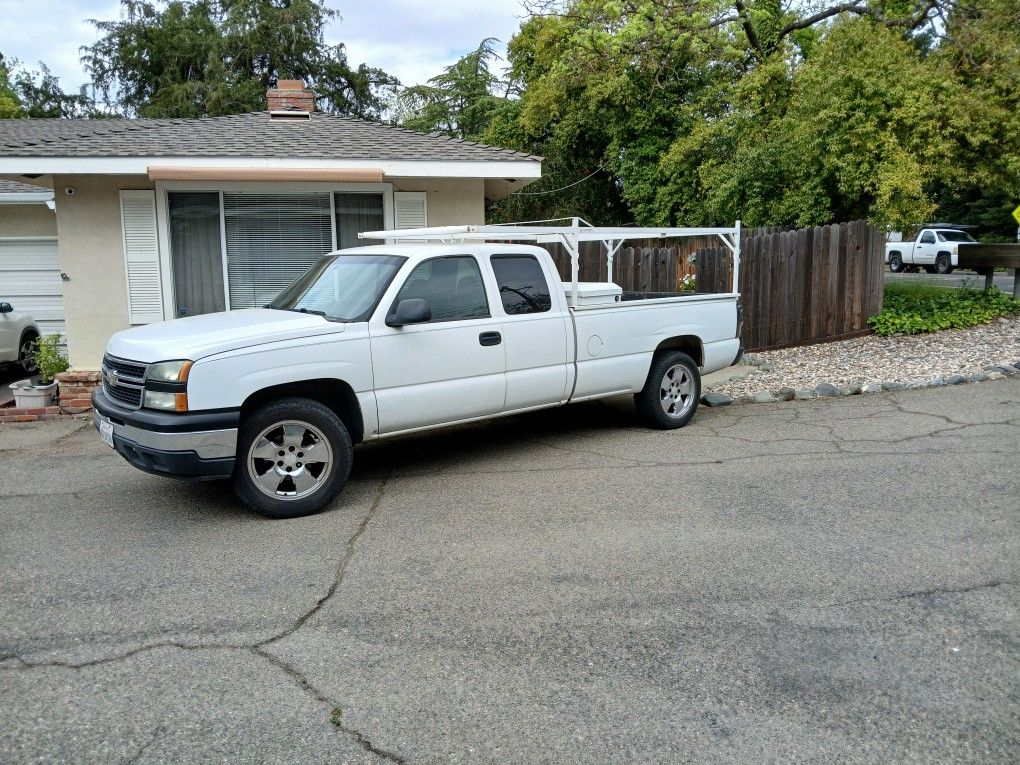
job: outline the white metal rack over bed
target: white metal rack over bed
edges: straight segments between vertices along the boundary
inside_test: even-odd
[[[639,239],[678,238],[701,236],[717,236],[733,255],[732,293],[738,293],[741,224],[738,220],[733,227],[675,228],[595,227],[578,217],[509,224],[447,226],[364,232],[359,234],[359,238],[392,241],[409,240],[448,243],[468,241],[488,242],[497,241],[533,241],[537,243],[561,243],[571,257],[571,307],[576,309],[578,305],[579,248],[581,242],[596,241],[603,243],[607,258],[608,274],[612,274],[614,257],[625,241]],[[563,221],[570,221],[570,225],[554,225]]]

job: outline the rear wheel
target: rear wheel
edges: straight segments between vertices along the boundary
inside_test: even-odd
[[[898,253],[894,253],[890,255],[889,264],[890,271],[894,273],[900,273],[903,269],[903,263],[901,255]]]
[[[672,429],[682,427],[690,421],[696,412],[700,398],[700,373],[694,360],[686,354],[678,351],[666,351],[655,356],[644,388],[634,398],[640,416],[648,426],[660,429]]]
[[[949,256],[945,254],[941,254],[937,256],[934,268],[934,271],[939,274],[948,274],[952,272],[951,262]]]
[[[287,398],[271,403],[248,416],[241,426],[233,482],[235,492],[244,503],[261,514],[274,518],[293,518],[318,512],[339,494],[348,479],[353,459],[353,451],[348,431],[336,413],[318,401],[300,398]]]
[[[39,370],[33,356],[37,346],[38,336],[32,333],[26,333],[22,338],[19,346],[18,363],[27,374],[33,374]]]

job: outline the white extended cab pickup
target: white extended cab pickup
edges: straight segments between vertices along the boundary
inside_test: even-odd
[[[914,241],[887,242],[885,260],[892,272],[897,273],[905,270],[914,271],[920,266],[929,273],[949,274],[959,266],[959,247],[977,243],[972,236],[961,230],[945,227],[929,227],[921,230]]]
[[[293,517],[317,511],[334,498],[347,481],[352,463],[352,444],[432,428],[604,397],[634,394],[640,417],[653,428],[677,428],[691,420],[700,399],[700,374],[729,366],[740,357],[738,294],[623,293],[612,283],[578,283],[576,238],[567,240],[574,259],[574,280],[562,283],[548,251],[534,245],[485,242],[480,227],[462,227],[465,236],[452,242],[448,229],[383,232],[391,243],[340,250],[324,257],[265,308],[228,311],[137,327],[112,335],[103,362],[103,385],[93,395],[95,423],[105,441],[136,467],[156,474],[202,480],[231,478],[238,496],[253,509],[273,517]],[[683,230],[715,233],[736,253],[740,228]],[[604,238],[610,260],[620,244]],[[602,230],[581,228],[581,240]],[[394,241],[412,234],[423,242]],[[534,234],[533,241],[550,241],[547,234]]]

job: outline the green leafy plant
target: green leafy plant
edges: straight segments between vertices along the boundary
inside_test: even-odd
[[[886,285],[882,311],[867,320],[877,334],[884,336],[930,332],[953,328],[965,328],[985,323],[997,317],[1020,314],[1020,302],[996,289],[985,291],[967,287],[959,289],[921,284]]]
[[[53,381],[56,375],[67,370],[69,365],[68,358],[61,348],[61,335],[54,333],[42,338],[38,341],[32,355],[33,359],[38,367],[40,384],[47,385]]]

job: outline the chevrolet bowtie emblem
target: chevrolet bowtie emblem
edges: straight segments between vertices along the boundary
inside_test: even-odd
[[[119,378],[117,373],[115,370],[111,370],[107,375],[107,380],[110,385],[115,386],[119,385]]]

